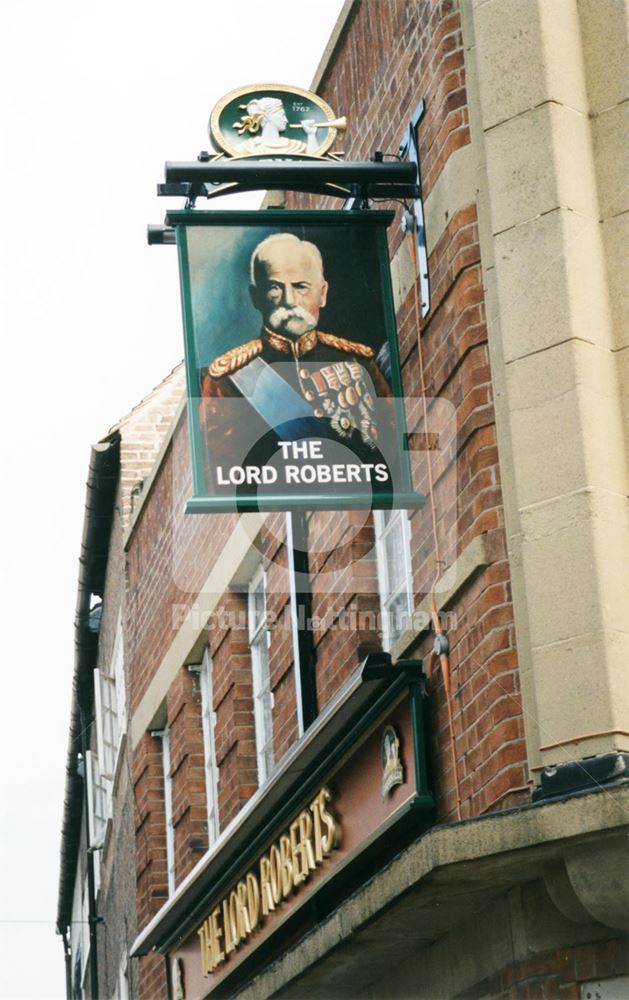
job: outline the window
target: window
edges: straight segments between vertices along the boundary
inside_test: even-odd
[[[261,567],[253,577],[249,585],[248,603],[249,642],[251,651],[253,694],[258,778],[259,787],[269,778],[274,763],[272,713],[273,697],[270,685],[269,662],[268,652],[270,635],[266,622],[266,586],[264,573]]]
[[[175,888],[175,845],[172,802],[172,780],[170,772],[170,757],[169,734],[168,729],[152,731],[152,736],[161,739],[162,755],[162,769],[163,777],[166,844],[167,882],[169,895],[173,895]]]
[[[80,986],[79,997],[83,997],[87,996],[87,982],[90,963],[90,945],[89,904],[89,885],[87,872],[82,880],[81,915],[80,964],[79,973],[81,977]]]
[[[73,1000],[79,1000],[83,996],[82,981],[83,983],[82,968],[82,957],[80,944],[75,955],[72,979],[72,996]]]
[[[113,783],[118,745],[118,724],[116,686],[114,678],[104,674],[99,670],[95,670],[95,693],[97,732],[99,757],[103,777]]]
[[[410,527],[407,512],[403,510],[394,511],[374,511],[374,520],[376,543],[376,554],[382,621],[383,648],[388,651],[409,626],[409,619],[413,609],[413,592],[410,553]]]
[[[113,784],[123,735],[126,729],[126,704],[124,676],[122,624],[119,618],[111,663],[107,673],[97,668],[94,672],[94,689],[98,751],[98,763],[100,770],[100,778],[106,790],[107,809],[105,815],[111,815]]]
[[[108,817],[108,793],[109,783],[101,774],[97,755],[87,750],[85,764],[85,770],[87,786],[88,821],[88,846],[92,850],[94,873],[95,892],[98,893],[100,886],[100,854],[98,853],[104,844]]]
[[[210,847],[218,837],[219,829],[218,806],[218,770],[216,764],[215,739],[214,740],[216,718],[213,709],[212,664],[208,649],[206,649],[200,671],[201,708],[204,750],[204,761],[208,823],[208,842]]]

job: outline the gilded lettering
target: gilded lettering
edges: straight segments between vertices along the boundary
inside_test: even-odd
[[[251,933],[251,927],[248,910],[248,906],[247,887],[245,881],[240,881],[236,888],[238,899],[238,915],[241,934],[240,939],[243,940]]]
[[[247,906],[251,931],[253,931],[259,922],[260,912],[260,893],[258,881],[255,875],[251,871],[246,875],[247,899]]]
[[[331,795],[327,789],[323,788],[320,792],[318,797],[319,801],[319,810],[321,817],[326,829],[322,839],[322,847],[325,855],[330,854],[336,844],[337,836],[337,830],[335,820],[331,814],[326,808],[326,803],[330,801]]]
[[[239,920],[238,903],[238,895],[236,890],[232,890],[229,895],[228,911],[229,917],[230,932],[234,948],[238,946],[241,941],[241,921]]]
[[[207,976],[212,969],[208,938],[206,928],[206,922],[204,922],[198,932],[200,940],[202,975]]]
[[[260,888],[262,900],[262,914],[266,915],[275,909],[275,904],[271,888],[270,879],[270,864],[268,856],[264,855],[260,860]]]
[[[265,916],[274,911],[281,901],[289,898],[293,889],[305,881],[334,849],[340,832],[332,814],[327,807],[332,795],[323,787],[314,799],[276,840],[259,860],[259,876],[250,870],[221,901],[197,931],[200,946],[202,975],[207,976],[249,937]]]
[[[222,902],[222,918],[224,934],[225,948],[226,955],[228,955],[235,950],[236,945],[231,923],[229,909],[229,901],[226,897]]]
[[[210,919],[210,939],[212,958],[212,963],[211,968],[213,968],[225,959],[225,954],[220,944],[220,938],[224,935],[219,924],[219,920],[221,913],[220,908],[216,907],[212,913]]]
[[[290,894],[293,887],[293,873],[291,843],[289,837],[285,834],[280,837],[279,842],[281,877],[281,885],[283,898],[287,898]]]
[[[302,861],[302,870],[306,878],[311,870],[315,870],[316,866],[311,841],[312,829],[313,825],[310,811],[304,810],[300,813],[299,820],[300,842]]]
[[[289,829],[292,856],[293,862],[293,880],[295,885],[302,883],[306,876],[302,870],[301,859],[301,852],[299,838],[299,817],[292,822]]]
[[[269,850],[270,871],[270,881],[273,899],[276,905],[280,903],[282,897],[281,886],[281,860],[279,851],[276,845],[274,843]]]
[[[310,809],[312,813],[314,822],[314,856],[316,864],[321,864],[323,860],[322,839],[322,833],[319,794],[310,805]]]

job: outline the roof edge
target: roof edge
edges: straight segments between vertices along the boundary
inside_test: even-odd
[[[345,32],[349,18],[355,8],[357,8],[360,0],[345,0],[324,51],[315,73],[310,89],[316,93],[324,78],[336,53],[336,50]]]
[[[75,618],[75,649],[70,728],[67,754],[64,804],[61,837],[60,868],[57,919],[57,931],[62,934],[70,924],[75,875],[81,831],[83,785],[77,771],[76,761],[81,725],[81,710],[86,707],[91,709],[92,691],[92,670],[95,664],[99,637],[89,630],[90,597],[94,594],[102,597],[120,465],[120,434],[115,432],[106,439],[92,446],[86,486],[85,510],[79,564],[79,572]]]

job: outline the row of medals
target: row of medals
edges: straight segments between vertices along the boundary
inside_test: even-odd
[[[313,408],[314,416],[320,418],[328,418],[333,429],[341,437],[351,437],[352,431],[357,430],[368,445],[374,449],[379,435],[374,420],[375,399],[367,384],[372,381],[360,363],[353,361],[341,361],[322,367],[312,365],[307,367],[303,362],[298,362],[298,375],[302,394],[307,401],[314,404]]]

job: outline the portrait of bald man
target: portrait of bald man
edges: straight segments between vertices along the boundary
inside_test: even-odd
[[[267,237],[256,246],[249,261],[249,295],[262,320],[258,335],[221,354],[200,370],[201,428],[215,461],[223,461],[227,451],[234,457],[232,445],[246,433],[251,441],[278,424],[278,412],[281,408],[282,436],[286,437],[292,408],[300,418],[307,412],[329,436],[337,438],[366,460],[379,449],[378,398],[391,398],[391,387],[376,361],[375,348],[337,331],[326,331],[319,320],[328,300],[329,287],[320,250],[315,244],[284,231]],[[237,425],[241,422],[225,416],[229,410],[219,402],[240,397],[251,398],[251,386],[259,386],[245,429]],[[268,366],[282,383],[269,377]],[[292,390],[279,392],[286,385]]]

